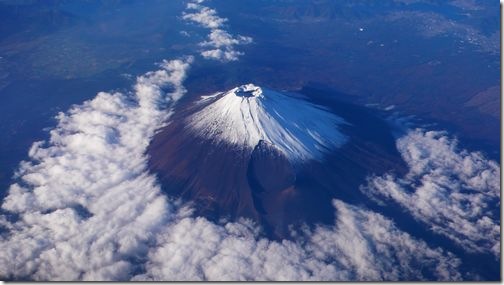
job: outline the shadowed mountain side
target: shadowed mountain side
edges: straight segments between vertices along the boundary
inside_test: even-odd
[[[250,153],[227,146],[216,147],[209,142],[193,137],[184,130],[183,126],[172,123],[163,129],[161,133],[155,137],[150,146],[148,152],[151,157],[149,165],[152,170],[157,173],[164,190],[171,195],[193,202],[198,215],[206,216],[214,220],[224,216],[233,219],[239,217],[246,217],[256,220],[260,217],[252,202],[251,190],[246,179],[247,167]]]
[[[252,196],[254,201],[254,205],[261,215],[261,222],[264,226],[266,232],[275,236],[285,236],[288,232],[288,223],[299,209],[296,204],[299,200],[299,194],[295,187],[296,175],[294,169],[289,161],[283,153],[273,145],[263,140],[261,140],[254,149],[251,156],[248,168],[248,178],[249,184],[252,189]]]

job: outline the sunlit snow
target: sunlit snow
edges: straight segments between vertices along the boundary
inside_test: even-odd
[[[218,143],[225,143],[249,149],[253,149],[261,139],[273,144],[286,154],[292,162],[299,162],[310,159],[320,159],[325,151],[339,147],[347,141],[347,137],[340,131],[339,126],[346,123],[343,119],[331,113],[327,109],[309,102],[300,94],[287,94],[256,86],[252,84],[246,84],[227,91],[210,96],[202,97],[200,103],[209,105],[190,117],[188,123],[196,135],[212,140]]]

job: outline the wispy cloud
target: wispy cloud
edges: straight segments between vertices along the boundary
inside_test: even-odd
[[[212,59],[219,60],[224,62],[229,61],[237,61],[240,55],[241,57],[244,53],[232,49],[228,50],[229,49],[213,49],[211,50],[206,50],[201,52],[201,56],[205,58],[206,59]]]
[[[249,44],[253,42],[253,38],[239,35],[235,36],[224,30],[224,25],[229,19],[219,17],[216,10],[210,8],[202,5],[203,1],[192,1],[187,4],[187,12],[184,12],[183,19],[196,23],[210,30],[210,32],[206,41],[200,43],[200,47],[209,48],[200,52],[202,56],[207,59],[213,59],[225,62],[234,61],[238,60],[244,53],[236,50],[235,47],[239,45]]]
[[[208,36],[209,40],[204,42],[200,43],[201,46],[209,46],[218,48],[236,45],[244,44],[248,44],[252,42],[252,38],[243,36],[233,37],[227,32],[223,30],[219,29],[213,29]]]
[[[459,150],[456,140],[448,138],[446,133],[420,130],[413,130],[397,141],[398,148],[410,168],[409,173],[404,177],[396,177],[392,175],[371,178],[368,185],[362,188],[363,192],[377,199],[384,201],[394,201],[406,209],[417,219],[423,222],[433,231],[448,237],[469,251],[478,252],[490,252],[496,256],[500,256],[500,221],[497,211],[500,198],[500,169],[497,163],[485,159],[481,153]]]

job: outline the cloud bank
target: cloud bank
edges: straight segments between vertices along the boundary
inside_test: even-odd
[[[18,172],[19,182],[11,186],[1,208],[18,216],[13,223],[3,219],[2,224],[8,231],[0,241],[0,277],[45,280],[126,280],[148,250],[147,245],[166,220],[171,208],[166,198],[161,195],[155,177],[147,173],[145,150],[156,128],[163,124],[170,112],[162,107],[177,101],[185,92],[182,84],[192,59],[163,61],[161,69],[138,77],[132,95],[100,92],[94,99],[73,108],[65,114],[59,114],[57,127],[51,131],[49,141],[34,143],[29,153],[31,161],[22,163]],[[172,88],[172,92],[164,93],[163,88]]]
[[[397,141],[397,146],[402,156],[410,168],[409,172],[403,179],[390,175],[370,178],[367,186],[362,188],[363,192],[383,202],[393,201],[409,212],[418,220],[423,222],[433,231],[449,238],[467,250],[474,252],[493,253],[496,257],[500,256],[500,220],[498,210],[500,199],[500,166],[495,162],[485,159],[481,153],[458,150],[457,141],[449,138],[444,132],[424,131],[416,128]]]
[[[236,50],[235,47],[239,45],[251,44],[253,38],[239,35],[235,36],[224,30],[224,25],[229,19],[219,17],[216,10],[210,8],[202,5],[203,1],[199,0],[190,2],[187,5],[187,12],[184,12],[183,17],[184,20],[191,21],[201,26],[210,30],[207,40],[200,43],[199,45],[205,49],[200,53],[204,58],[217,60],[225,62],[233,61],[237,61],[244,53]]]
[[[156,246],[151,249],[146,267],[147,273],[136,276],[133,280],[283,280],[421,280],[428,277],[443,280],[454,280],[462,278],[457,271],[459,260],[452,255],[441,250],[429,248],[424,242],[416,240],[396,228],[391,221],[378,214],[349,205],[335,199],[334,206],[338,217],[333,227],[318,227],[312,232],[307,231],[298,236],[297,242],[287,241],[276,242],[257,237],[257,229],[249,222],[245,221],[220,225],[214,224],[203,218],[184,217],[170,225],[163,233],[159,234]],[[426,277],[426,272],[432,276]]]

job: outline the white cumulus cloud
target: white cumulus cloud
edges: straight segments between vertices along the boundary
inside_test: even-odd
[[[95,98],[58,115],[58,126],[51,131],[49,141],[35,143],[29,153],[31,161],[22,163],[17,175],[20,182],[12,185],[1,208],[17,215],[16,221],[11,223],[3,219],[1,224],[10,232],[0,240],[0,276],[7,278],[26,278],[42,280],[122,280],[127,279],[141,257],[147,253],[149,241],[167,219],[170,207],[165,197],[161,195],[155,177],[146,172],[146,157],[144,153],[155,131],[165,120],[170,113],[162,107],[179,99],[186,92],[182,85],[191,59],[166,61],[161,64],[161,69],[138,77],[134,89],[132,101],[126,94],[101,92]],[[174,90],[167,94],[162,90],[167,86]]]
[[[462,278],[457,270],[460,261],[451,254],[444,252],[440,249],[433,249],[422,242],[397,229],[391,221],[378,214],[335,200],[334,206],[338,216],[333,227],[319,226],[312,232],[307,230],[295,241],[273,241],[258,237],[256,228],[250,222],[244,221],[218,225],[203,218],[183,217],[166,227],[163,232],[158,234],[156,246],[151,249],[146,267],[147,272],[133,278],[136,280],[270,280],[295,280],[421,280],[427,278],[426,273],[439,280],[454,280]]]
[[[227,20],[226,18],[222,18],[218,16],[216,10],[198,4],[192,3],[188,3],[187,8],[195,11],[188,13],[183,13],[183,19],[192,21],[197,23],[207,28],[212,29],[220,28]]]

